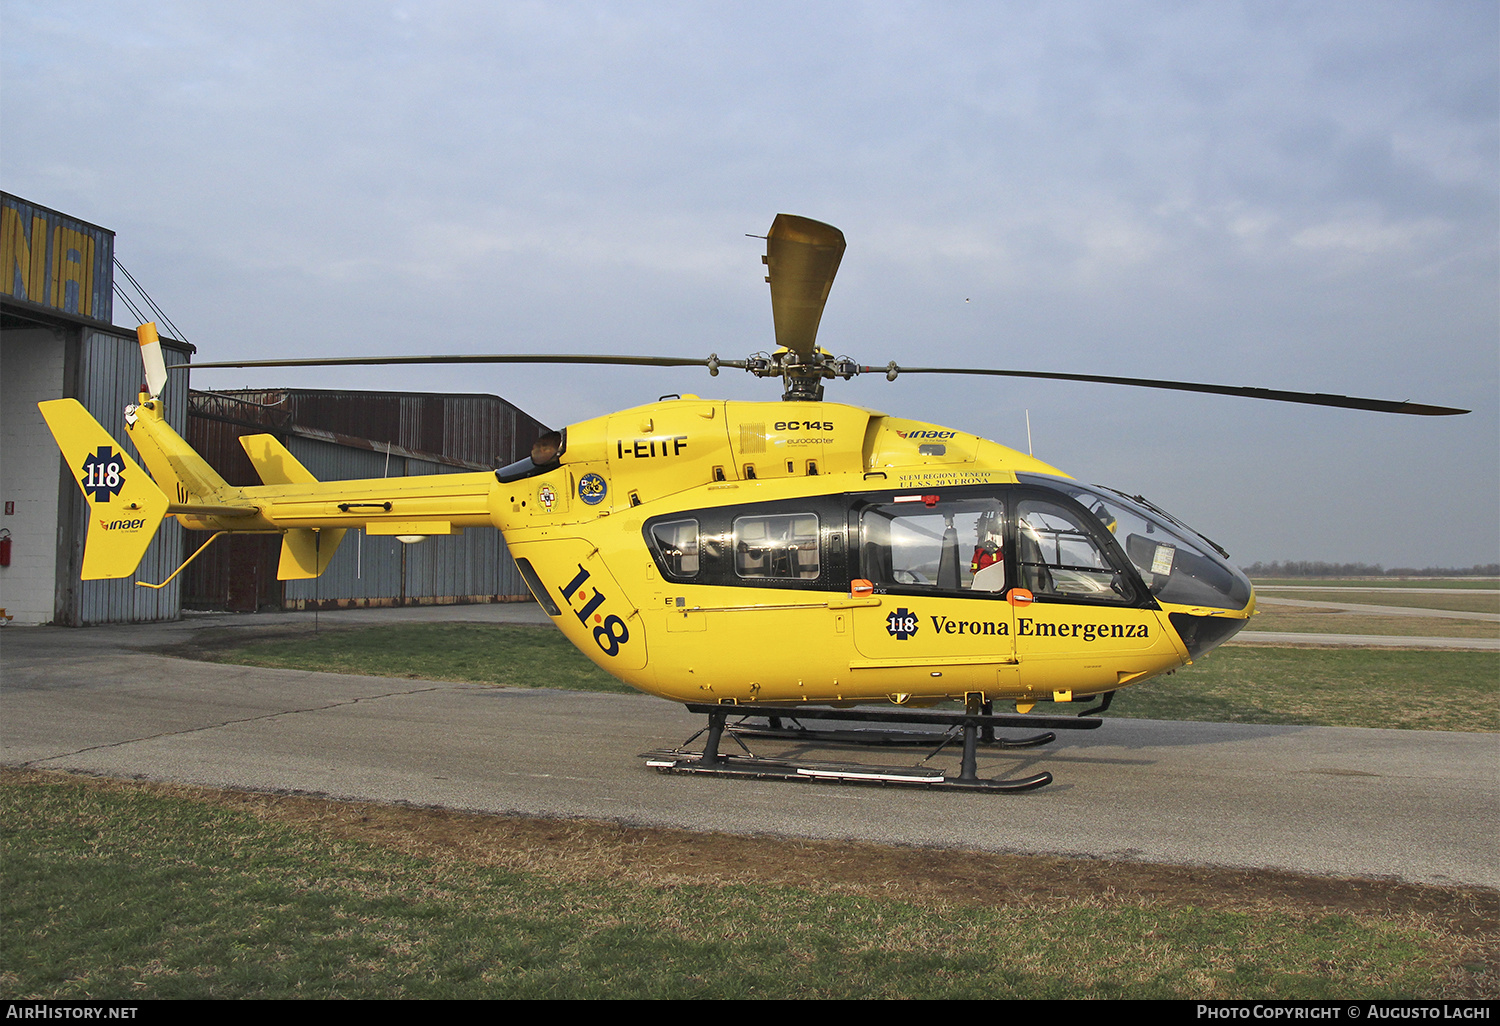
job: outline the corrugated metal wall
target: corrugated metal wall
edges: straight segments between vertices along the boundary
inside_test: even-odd
[[[156,583],[165,580],[182,563],[184,530],[169,516],[150,545],[133,578],[104,581],[78,581],[63,621],[77,625],[178,619],[181,607],[181,578],[161,590],[137,586],[135,579]],[[124,430],[123,413],[125,405],[137,402],[143,376],[139,345],[134,335],[96,330],[84,330],[78,368],[78,399],[138,464],[141,458]],[[186,420],[187,390],[184,382],[175,378],[164,391],[168,422],[180,432]],[[69,555],[75,577],[80,566],[89,517],[87,503],[77,502],[70,536],[75,550]],[[167,362],[185,362],[188,353],[174,350]]]
[[[391,446],[411,454],[430,455],[436,463],[492,470],[497,460],[508,463],[528,453],[533,442],[546,428],[510,403],[493,395],[343,392],[320,390],[262,389],[213,393],[193,392],[193,418],[219,420],[276,434],[306,432],[356,447],[380,449]]]
[[[189,440],[232,484],[260,483],[237,440],[239,434],[274,433],[309,471],[324,481],[465,472],[506,464],[526,454],[544,426],[498,397],[276,390],[255,390],[211,395],[194,392]],[[279,537],[223,538],[188,569],[183,602],[192,607],[251,609],[277,603],[286,608],[529,600],[530,596],[497,530],[471,527],[460,534],[406,545],[391,537],[349,532],[324,575],[312,580],[275,582]],[[253,585],[246,575],[259,575]]]

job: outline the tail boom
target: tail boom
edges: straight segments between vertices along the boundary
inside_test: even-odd
[[[264,485],[232,487],[165,422],[161,401],[144,395],[139,405],[126,408],[127,430],[150,474],[140,467],[75,399],[55,400],[39,406],[93,512],[84,558],[83,579],[130,577],[165,515],[175,515],[186,529],[233,533],[282,533],[283,539],[277,577],[284,580],[317,577],[327,568],[348,528],[365,528],[369,533],[404,537],[455,534],[470,526],[495,526],[497,480],[490,472],[328,482],[322,484],[271,435],[245,437],[242,442]]]

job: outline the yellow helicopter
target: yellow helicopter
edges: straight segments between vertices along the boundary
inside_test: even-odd
[[[529,457],[495,472],[319,483],[271,434],[240,439],[263,485],[232,487],[166,423],[160,395],[168,377],[154,324],[139,328],[148,392],[125,411],[125,427],[151,476],[73,399],[43,402],[40,408],[92,508],[83,578],[130,577],[164,516],[175,515],[188,530],[223,532],[279,532],[281,580],[320,575],[350,527],[412,541],[480,526],[498,527],[534,597],[568,639],[604,670],[636,687],[710,716],[704,750],[652,753],[647,763],[662,770],[1016,791],[1044,785],[1051,774],[1002,781],[977,778],[973,753],[980,742],[1029,747],[1055,738],[995,739],[994,727],[1094,729],[1116,690],[1191,663],[1244,628],[1256,605],[1251,584],[1216,544],[1141,498],[1078,482],[1028,454],[946,427],[822,400],[825,381],[864,374],[958,373],[1105,382],[1420,415],[1468,412],[1402,402],[1146,379],[985,369],[866,367],[816,347],[816,332],[846,244],[837,227],[781,213],[765,238],[777,350],[742,360],[620,356],[442,356],[199,363],[196,368],[446,362],[582,363],[737,368],[785,382],[781,402],[735,402],[684,395],[577,423],[540,439]],[[734,736],[848,737],[848,731],[813,732],[802,721],[819,719],[943,726],[964,743],[960,774],[795,764],[718,752],[730,716],[750,713],[767,726],[730,728]],[[1040,700],[1099,703],[1075,717],[1030,715]],[[962,713],[925,708],[951,699],[965,704]],[[994,713],[995,702],[1014,703],[1015,714]]]

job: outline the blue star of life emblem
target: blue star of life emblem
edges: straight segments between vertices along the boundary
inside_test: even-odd
[[[118,495],[123,487],[124,460],[121,455],[114,453],[111,446],[100,446],[96,452],[89,455],[81,467],[84,474],[82,481],[82,488],[85,493],[91,493],[95,502],[108,503],[112,495]]]
[[[899,640],[906,640],[913,636],[918,630],[918,618],[916,614],[902,607],[889,614],[886,620],[887,629],[889,634]]]

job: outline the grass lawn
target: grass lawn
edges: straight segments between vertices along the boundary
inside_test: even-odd
[[[1363,612],[1347,613],[1332,609],[1280,606],[1262,602],[1247,628],[1248,632],[1281,632],[1386,635],[1500,639],[1500,622],[1446,618]]]
[[[1438,589],[1482,590],[1500,590],[1500,579],[1491,577],[1435,578],[1409,578],[1253,578],[1252,582],[1257,589],[1294,586],[1353,588]]]
[[[1500,614],[1500,594],[1484,592],[1459,592],[1439,594],[1403,591],[1395,589],[1362,591],[1331,588],[1317,591],[1284,591],[1268,588],[1257,592],[1258,597],[1273,608],[1278,598],[1300,601],[1345,603],[1365,605],[1417,608],[1496,614]]]
[[[9,998],[882,998],[1423,998],[1496,996],[1494,894],[1483,892],[1209,870],[643,831],[608,824],[554,823],[9,771],[0,774],[0,878],[7,904],[0,930],[0,985]]]
[[[1189,667],[1118,693],[1108,716],[1173,720],[1473,731],[1500,731],[1500,652],[1225,646]],[[1037,705],[1035,712],[1057,707],[1047,703]]]
[[[518,687],[543,687],[635,694],[637,690],[605,673],[576,650],[558,631],[549,625],[450,623],[394,623],[378,627],[321,629],[316,632],[302,626],[290,628],[286,633],[245,642],[228,631],[202,631],[189,646],[175,648],[172,653],[214,662],[343,673],[479,683]]]

